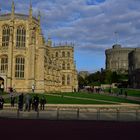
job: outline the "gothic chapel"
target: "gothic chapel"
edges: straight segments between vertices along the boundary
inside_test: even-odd
[[[29,11],[29,15],[15,13],[15,9],[14,2],[12,2],[12,7],[11,13],[5,14],[0,14],[0,85],[4,83],[4,90],[7,91],[9,87],[14,87],[17,92],[31,92],[32,85],[35,85],[35,93],[48,92],[70,92],[77,91],[78,87],[77,74],[76,67],[74,61],[74,50],[73,45],[64,44],[66,45],[60,45],[53,47],[51,39],[49,37],[46,43],[42,34],[40,24],[40,13],[37,18],[32,16],[32,6],[30,5]]]

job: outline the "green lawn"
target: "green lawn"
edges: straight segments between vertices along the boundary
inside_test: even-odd
[[[123,88],[123,95],[126,90],[128,95],[129,96],[140,97],[140,89],[129,89]],[[112,89],[112,92],[116,94],[119,93],[120,89],[118,88],[114,88],[116,89]],[[106,89],[103,91],[108,92],[109,92],[109,89]]]
[[[76,97],[85,98],[94,99],[108,101],[116,102],[121,103],[133,103],[140,104],[140,102],[136,101],[129,100],[125,98],[123,98],[112,96],[105,95],[92,93],[93,94],[89,93],[91,94],[87,93],[63,93],[64,98],[66,96]],[[56,93],[56,95],[62,95],[62,93],[60,94]]]
[[[140,104],[140,102],[136,101],[129,100],[125,98],[121,98],[116,96],[112,96],[100,94],[90,93],[91,94],[87,93],[52,93],[51,95],[46,93],[44,94],[47,100],[47,103],[52,104],[110,104],[127,103],[133,103]],[[6,99],[5,100],[6,103],[10,103],[10,98]],[[38,94],[39,97],[43,96],[41,95],[43,94]],[[31,94],[31,96],[34,96],[34,94]],[[72,98],[67,98],[71,96]],[[82,99],[76,99],[76,98],[80,98]],[[75,98],[73,98],[74,97],[77,97]],[[16,100],[17,102],[17,97]],[[92,100],[89,99],[94,99]],[[84,99],[85,98],[87,99]]]
[[[98,101],[86,100],[78,99],[68,98],[64,96],[62,98],[60,95],[60,97],[48,95],[46,95],[47,101],[47,103],[52,104],[114,104],[109,102],[105,101],[107,102]]]
[[[48,104],[113,104],[115,103],[111,103],[107,101],[105,102],[92,100],[88,100],[78,99],[68,98],[64,96],[62,97],[63,96],[58,96],[48,95],[44,94],[44,95],[46,98]],[[10,98],[6,98],[8,99],[5,99],[5,103],[10,103]],[[17,96],[15,101],[16,101],[17,104],[18,98]],[[38,94],[39,98],[43,95]],[[34,94],[31,94],[31,95],[33,99]]]
[[[131,96],[140,97],[140,90],[128,90],[128,96]]]

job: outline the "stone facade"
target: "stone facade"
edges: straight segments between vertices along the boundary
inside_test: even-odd
[[[113,49],[108,49],[105,51],[106,57],[106,69],[108,70],[115,71],[119,73],[123,73],[128,74],[129,78],[129,87],[134,88],[140,88],[140,48],[123,48],[119,45],[115,45],[111,48]]]
[[[135,88],[140,88],[140,48],[136,48],[130,53],[129,54],[129,77],[130,87]]]
[[[105,51],[106,59],[106,69],[108,70],[115,71],[119,73],[124,73],[128,74],[128,55],[132,50],[133,52],[134,48],[122,48],[121,45],[115,44],[117,45],[113,45],[112,48],[113,49],[108,49]]]
[[[42,33],[40,23],[40,15],[36,18],[32,16],[32,8],[30,5],[29,15],[15,13],[14,3],[12,3],[12,9],[11,13],[7,14],[0,15],[0,81],[4,83],[5,91],[10,87],[15,87],[16,91],[23,92],[31,92],[32,85],[35,85],[35,92],[71,92],[78,89],[77,73],[75,64],[74,59],[74,49],[72,45],[67,45],[61,46],[63,45],[53,47],[50,37],[46,43]]]

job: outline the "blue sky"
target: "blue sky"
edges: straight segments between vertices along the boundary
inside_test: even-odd
[[[38,11],[41,10],[41,21],[43,33],[46,39],[47,39],[49,33],[56,44],[59,42],[66,42],[66,41],[75,43],[75,58],[77,66],[78,71],[82,70],[86,70],[92,72],[98,70],[102,67],[105,68],[105,55],[104,51],[108,48],[111,48],[114,43],[116,43],[116,38],[114,32],[117,32],[118,43],[125,47],[139,47],[140,45],[140,4],[140,0],[32,0],[33,10],[34,16],[37,16]],[[15,0],[16,12],[28,14],[30,0]],[[10,10],[12,0],[0,0],[0,6],[1,10],[0,13],[8,13]]]

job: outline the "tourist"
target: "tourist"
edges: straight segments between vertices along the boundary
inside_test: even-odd
[[[40,100],[40,110],[44,110],[45,104],[46,104],[46,100],[45,96],[42,96]]]
[[[23,93],[19,95],[18,103],[18,107],[19,111],[22,111],[23,109],[23,100],[24,98]]]
[[[32,86],[32,91],[34,94],[35,87],[34,83]]]
[[[11,98],[13,95],[13,88],[11,86],[9,89],[9,94]]]
[[[11,107],[14,107],[15,102],[15,98],[12,94],[11,99]]]
[[[4,91],[4,83],[2,81],[1,88],[1,93],[5,92]]]
[[[40,98],[36,95],[35,94],[33,102],[35,111],[38,111],[39,99]]]
[[[127,99],[127,91],[125,91],[125,96]]]
[[[25,99],[25,112],[26,110],[30,111],[31,103],[31,96],[28,94],[26,94]]]
[[[0,98],[0,110],[2,110],[3,109],[4,101],[3,97],[1,95]]]

